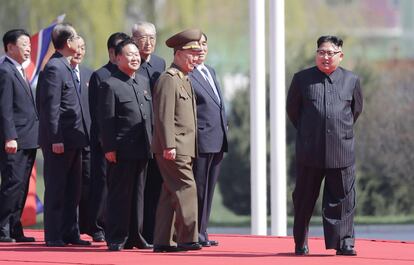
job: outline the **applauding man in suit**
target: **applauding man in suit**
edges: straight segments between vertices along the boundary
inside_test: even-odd
[[[151,155],[150,146],[152,135],[152,102],[148,79],[135,74],[140,65],[140,56],[138,48],[131,38],[121,42],[116,46],[115,51],[118,69],[110,78],[101,83],[98,105],[101,112],[98,116],[101,129],[103,151],[108,162],[108,174],[107,178],[108,186],[107,209],[106,236],[109,250],[118,251],[124,248],[129,249],[134,247],[142,249],[151,248],[142,235],[144,192],[147,162]]]
[[[26,78],[22,63],[30,58],[31,49],[30,36],[24,29],[15,29],[5,33],[3,40],[6,57],[4,61],[0,66],[0,166],[1,176],[0,199],[0,242],[34,242],[34,238],[24,236],[22,225],[20,220],[28,191],[30,174],[35,160],[38,143],[37,139],[38,131],[38,117],[32,92],[29,84]]]
[[[227,152],[227,122],[223,100],[218,81],[214,69],[209,66],[204,64],[208,53],[207,37],[203,32],[200,42],[201,49],[198,59],[198,65],[195,70],[190,73],[190,79],[196,95],[197,115],[198,156],[195,160],[193,168],[195,180],[197,185],[198,207],[198,218],[199,240],[200,244],[205,247],[214,246],[218,245],[218,241],[209,240],[207,230],[208,223],[210,215],[214,189],[219,175],[221,162],[223,158],[223,152]]]

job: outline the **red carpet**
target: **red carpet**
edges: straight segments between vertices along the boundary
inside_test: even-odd
[[[209,265],[232,264],[242,265],[247,264],[264,265],[268,264],[277,265],[287,264],[291,265],[326,264],[333,265],[350,264],[355,265],[364,264],[375,265],[390,264],[395,265],[414,264],[414,242],[384,241],[377,241],[357,239],[356,246],[359,256],[351,257],[335,256],[335,250],[324,250],[324,240],[319,238],[313,238],[309,239],[310,256],[299,257],[292,255],[293,245],[292,237],[278,237],[226,235],[212,235],[211,238],[220,242],[218,247],[205,248],[199,251],[175,253],[154,253],[149,250],[125,250],[121,252],[108,252],[104,243],[95,243],[89,247],[74,247],[70,246],[59,248],[48,248],[44,246],[43,237],[43,231],[37,230],[28,230],[25,235],[36,237],[39,242],[33,243],[0,243],[0,264],[66,264],[70,265],[93,264],[99,264],[103,265],[118,264],[126,265],[131,264],[137,265],[141,264],[182,265]]]

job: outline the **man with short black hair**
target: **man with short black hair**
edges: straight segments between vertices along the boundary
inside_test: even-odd
[[[30,58],[31,49],[30,36],[24,29],[15,29],[9,31],[4,34],[3,39],[4,49],[6,53],[6,57],[0,65],[0,167],[1,175],[0,198],[0,242],[34,242],[35,238],[24,236],[21,218],[29,187],[29,181],[38,146],[38,116],[31,88],[26,77],[22,63]]]
[[[88,222],[89,222],[88,233],[92,238],[94,242],[101,242],[105,241],[105,235],[104,231],[105,225],[105,205],[107,193],[106,179],[107,163],[102,149],[98,121],[98,116],[99,112],[98,105],[98,100],[100,92],[100,84],[118,70],[116,63],[115,48],[118,43],[130,37],[127,34],[122,32],[117,32],[112,34],[111,34],[107,41],[107,46],[109,59],[108,63],[103,66],[94,72],[91,77],[89,83],[89,107],[91,118],[90,140],[91,158],[91,172],[89,213]]]
[[[317,41],[317,48],[315,58],[316,66],[306,69],[295,74],[291,83],[287,98],[287,114],[297,131],[296,144],[296,184],[292,195],[294,208],[294,224],[293,231],[296,255],[307,255],[309,251],[308,244],[308,227],[319,192],[322,181],[325,178],[322,212],[326,249],[336,249],[336,255],[356,255],[354,248],[354,217],[356,205],[355,180],[354,124],[362,111],[363,100],[359,77],[355,74],[339,66],[344,56],[342,49],[343,40],[335,36],[322,36]]]
[[[144,192],[147,162],[152,155],[150,148],[152,133],[152,104],[151,93],[148,80],[144,77],[135,74],[140,65],[140,55],[136,44],[130,38],[119,43],[115,49],[118,71],[100,85],[99,108],[99,124],[101,128],[102,148],[108,163],[108,173],[107,177],[108,187],[107,206],[106,239],[109,251],[117,251],[134,248],[145,249],[152,248],[152,245],[148,244],[142,235]]]

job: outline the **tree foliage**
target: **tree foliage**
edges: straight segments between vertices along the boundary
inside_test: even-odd
[[[377,74],[375,81],[368,85],[368,96],[363,115],[358,123],[358,130],[357,147],[360,173],[358,184],[359,192],[358,196],[359,212],[367,215],[402,214],[410,214],[414,213],[414,164],[414,135],[413,131],[414,119],[414,72],[412,63],[399,61],[384,63],[378,70],[382,74]]]
[[[228,113],[229,133],[228,137],[229,151],[225,158],[222,168],[221,176],[219,180],[220,184],[219,186],[221,191],[224,205],[237,214],[244,215],[250,214],[250,148],[249,137],[250,133],[249,110],[249,92],[246,88],[237,91],[234,98],[230,112]]]

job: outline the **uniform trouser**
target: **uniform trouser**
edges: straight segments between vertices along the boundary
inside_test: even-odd
[[[88,146],[82,149],[81,157],[82,165],[82,182],[81,197],[78,210],[79,214],[79,229],[81,234],[89,233],[89,228],[90,224],[89,219],[89,215],[90,187],[91,189],[90,180],[90,151]]]
[[[78,215],[77,210],[81,195],[81,174],[82,170],[81,157],[82,148],[70,149],[65,149],[64,154],[56,154],[52,152],[51,148],[43,148],[44,162],[44,180],[45,184],[44,201],[44,221],[45,241],[53,241],[58,240],[71,241],[79,239]]]
[[[198,215],[199,237],[199,242],[204,242],[209,240],[208,237],[207,228],[210,216],[212,203],[214,192],[215,187],[219,175],[221,162],[223,158],[223,151],[218,153],[202,153],[198,155],[194,162],[194,175],[197,187],[198,207]]]
[[[192,169],[192,158],[188,156],[177,155],[175,160],[167,160],[163,158],[161,154],[156,154],[157,163],[163,178],[163,182],[159,201],[156,213],[156,221],[154,233],[154,245],[168,245],[173,246],[177,243],[189,243],[198,241],[197,208],[197,191]],[[175,236],[175,243],[172,237]]]
[[[4,150],[0,151],[0,167],[1,175],[0,198],[0,237],[10,237],[15,238],[24,236],[22,225],[20,219],[22,214],[28,191],[30,177],[32,169],[36,156],[36,149],[26,149],[24,150],[19,150],[14,154],[7,154]]]
[[[88,218],[89,222],[89,226],[88,233],[91,235],[104,231],[105,223],[106,202],[107,192],[107,185],[106,180],[107,164],[102,148],[98,140],[91,139],[91,143],[90,147],[91,151],[91,160],[90,164],[91,168],[91,174],[89,194],[89,207],[88,205],[89,213]]]
[[[162,177],[157,164],[155,158],[149,160],[148,164],[147,177],[145,186],[144,199],[144,214],[143,235],[145,239],[146,239],[148,243],[153,243],[153,235],[155,223],[155,219],[156,211],[160,195],[162,183]]]
[[[293,233],[296,247],[301,247],[307,244],[309,222],[311,218],[314,207],[318,197],[321,184],[325,177],[322,206],[322,212],[325,242],[326,249],[340,249],[344,244],[354,246],[354,217],[356,205],[355,184],[355,165],[343,168],[330,168],[326,169],[309,167],[297,164],[296,185],[293,193],[294,215],[294,222]]]
[[[133,245],[141,245],[146,242],[142,236],[143,218],[144,192],[146,173],[148,159],[136,159],[126,160],[118,158],[116,163],[108,163],[108,173],[107,177],[108,185],[106,227],[105,229],[107,242],[120,244],[127,243]]]

